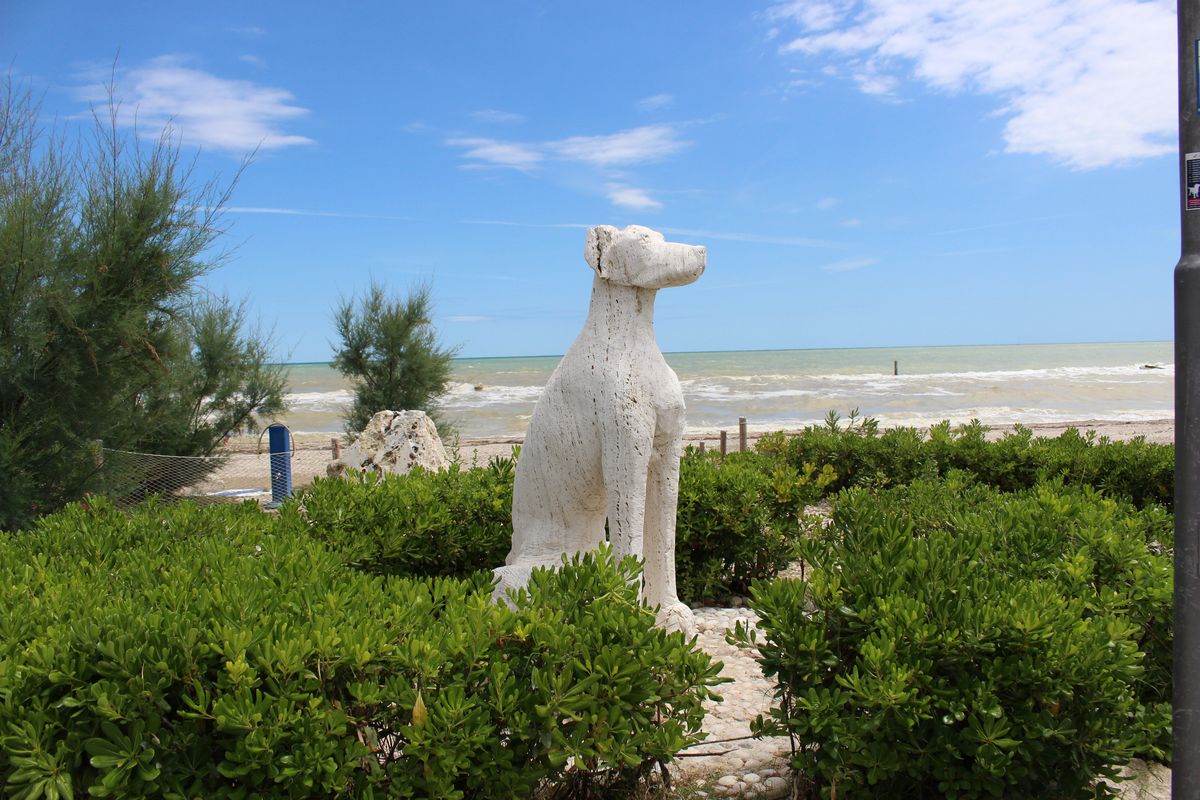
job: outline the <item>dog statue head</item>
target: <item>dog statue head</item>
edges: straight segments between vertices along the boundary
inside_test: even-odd
[[[598,276],[612,283],[650,289],[656,289],[686,285],[696,280],[704,272],[706,261],[706,247],[665,241],[662,234],[644,227],[634,225],[621,229],[603,225],[589,228],[585,246],[585,259]]]

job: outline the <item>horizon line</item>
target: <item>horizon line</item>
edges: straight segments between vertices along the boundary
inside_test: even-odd
[[[1036,347],[1082,345],[1153,344],[1173,343],[1174,339],[1138,339],[1128,340],[1033,342],[1008,342],[904,345],[886,345],[823,347],[761,348],[718,350],[681,350],[663,351],[663,355],[697,355],[743,353],[843,351],[850,350],[885,350],[984,347]],[[476,356],[453,357],[452,362],[489,360],[555,358],[562,358],[565,354],[555,354]],[[271,366],[306,366],[319,365],[332,366],[332,361],[269,362]]]

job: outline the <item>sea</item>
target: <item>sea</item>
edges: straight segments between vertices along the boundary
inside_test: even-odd
[[[1173,342],[1154,342],[997,345],[667,353],[665,357],[680,379],[686,401],[688,431],[705,432],[736,428],[739,417],[746,417],[751,431],[796,429],[823,421],[831,410],[845,418],[852,411],[878,419],[882,425],[927,426],[948,418],[955,424],[977,419],[987,424],[1098,420],[1131,421],[1173,418]],[[441,412],[464,439],[523,435],[537,399],[561,356],[456,358],[448,391],[439,400]],[[342,415],[352,399],[352,383],[326,363],[287,364],[289,410],[279,419],[295,432],[342,432]]]

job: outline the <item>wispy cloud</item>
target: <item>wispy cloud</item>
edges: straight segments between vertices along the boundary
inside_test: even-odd
[[[841,249],[846,248],[845,244],[831,241],[811,238],[745,232],[656,226],[660,232],[675,236],[695,237],[701,239],[734,241],[795,247]],[[463,224],[549,229],[586,229],[597,223],[544,223],[481,219],[464,219],[456,221]]]
[[[471,117],[482,122],[496,124],[517,124],[524,121],[525,117],[518,113],[494,109],[483,109],[471,113]]]
[[[627,166],[659,160],[685,148],[689,143],[682,139],[676,129],[669,125],[651,125],[634,128],[616,133],[590,136],[574,136],[557,140],[530,143],[505,141],[481,137],[459,137],[448,139],[446,143],[450,146],[464,148],[463,157],[492,166],[525,170],[546,159],[552,158],[585,163],[598,167]]]
[[[910,0],[900,3],[889,0],[797,0],[776,5],[766,14],[774,26],[787,25],[794,34],[781,48],[782,53],[835,58],[827,72],[849,75],[863,92],[888,95],[899,91],[902,79],[912,79],[946,93],[972,92],[996,98],[998,114],[1007,119],[1003,133],[1006,152],[1042,155],[1075,169],[1092,169],[1176,151],[1176,38],[1175,3],[1164,0]]]
[[[225,30],[236,35],[251,38],[259,38],[266,35],[266,30],[262,27],[250,25],[244,26],[227,26]]]
[[[1007,220],[972,226],[950,229],[934,232],[935,235],[949,235],[1001,228],[1036,225],[1041,223],[1076,218],[1078,214],[1056,214],[1045,216],[1015,220]]]
[[[674,105],[675,99],[673,95],[668,93],[660,93],[642,99],[637,102],[637,105],[640,110],[648,112],[666,109]]]
[[[361,213],[354,213],[280,207],[229,206],[222,209],[225,213],[313,217],[380,220],[415,222],[414,218],[400,215]]]
[[[535,223],[501,220],[477,219],[456,220],[460,224],[494,226],[551,229],[586,229],[592,226],[587,223]]]
[[[614,205],[635,210],[656,210],[662,208],[662,203],[651,197],[645,189],[638,188],[616,184],[609,184],[607,188],[607,196]]]
[[[117,78],[122,94],[118,123],[127,126],[136,125],[146,135],[155,137],[167,126],[180,133],[186,143],[240,155],[258,148],[267,150],[314,143],[309,137],[284,132],[282,125],[305,115],[309,110],[295,104],[293,95],[285,89],[265,86],[249,81],[222,78],[189,65],[186,59],[176,56],[161,56],[138,67],[120,71]],[[101,81],[84,84],[78,91],[79,98],[95,103],[107,101],[107,89]]]
[[[844,248],[844,244],[821,239],[730,231],[718,231],[703,229],[663,227],[662,232],[676,235],[691,236],[709,239],[789,246],[839,249]]]
[[[840,272],[851,271],[871,266],[880,262],[879,258],[863,258],[843,260],[818,266],[818,269],[827,271]]]
[[[679,137],[679,132],[669,125],[643,125],[642,127],[600,136],[575,136],[550,143],[550,149],[564,158],[574,161],[582,161],[601,167],[626,166],[659,160],[685,148],[689,144]]]
[[[845,227],[860,227],[864,222],[859,218],[853,217],[841,220],[839,224]]]
[[[471,323],[491,321],[496,318],[488,315],[468,314],[460,314],[456,315],[447,315],[442,318],[448,321],[455,322]]]
[[[514,170],[529,173],[551,164],[581,164],[596,170],[609,201],[619,207],[640,210],[659,209],[663,204],[649,195],[647,190],[629,185],[630,176],[622,171],[629,167],[661,160],[686,148],[689,144],[673,125],[657,124],[637,127],[608,134],[570,136],[562,139],[536,142],[508,141],[490,137],[460,136],[447,139],[446,145],[462,149],[465,169],[493,168]]]
[[[831,209],[839,204],[839,199],[834,197],[827,197],[822,198],[815,203],[816,208],[823,210]]]
[[[466,165],[476,167],[487,165],[526,171],[538,165],[544,158],[542,152],[531,146],[513,142],[505,142],[494,139],[481,137],[462,137],[449,139],[446,143],[451,146],[465,148],[463,158],[472,159],[474,163]]]
[[[1012,252],[1013,248],[1007,247],[990,247],[986,248],[980,248],[959,250],[943,252],[940,255],[947,257],[962,257],[969,256],[986,255]]]
[[[266,61],[262,58],[256,55],[250,54],[243,54],[238,56],[238,60],[260,69],[266,68]]]

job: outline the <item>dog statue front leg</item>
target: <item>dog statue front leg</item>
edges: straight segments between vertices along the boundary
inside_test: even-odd
[[[676,520],[679,480],[679,468],[682,446],[681,435],[671,435],[656,439],[648,470],[644,538],[645,572],[643,586],[644,595],[648,604],[657,608],[657,624],[665,630],[679,630],[689,637],[695,635],[695,618],[690,608],[679,599],[677,592],[675,558],[676,536]]]
[[[653,425],[635,417],[615,415],[612,420],[615,424],[606,432],[603,444],[602,468],[607,499],[607,515],[609,540],[617,560],[631,554],[642,559],[646,500],[646,483],[653,431]]]

